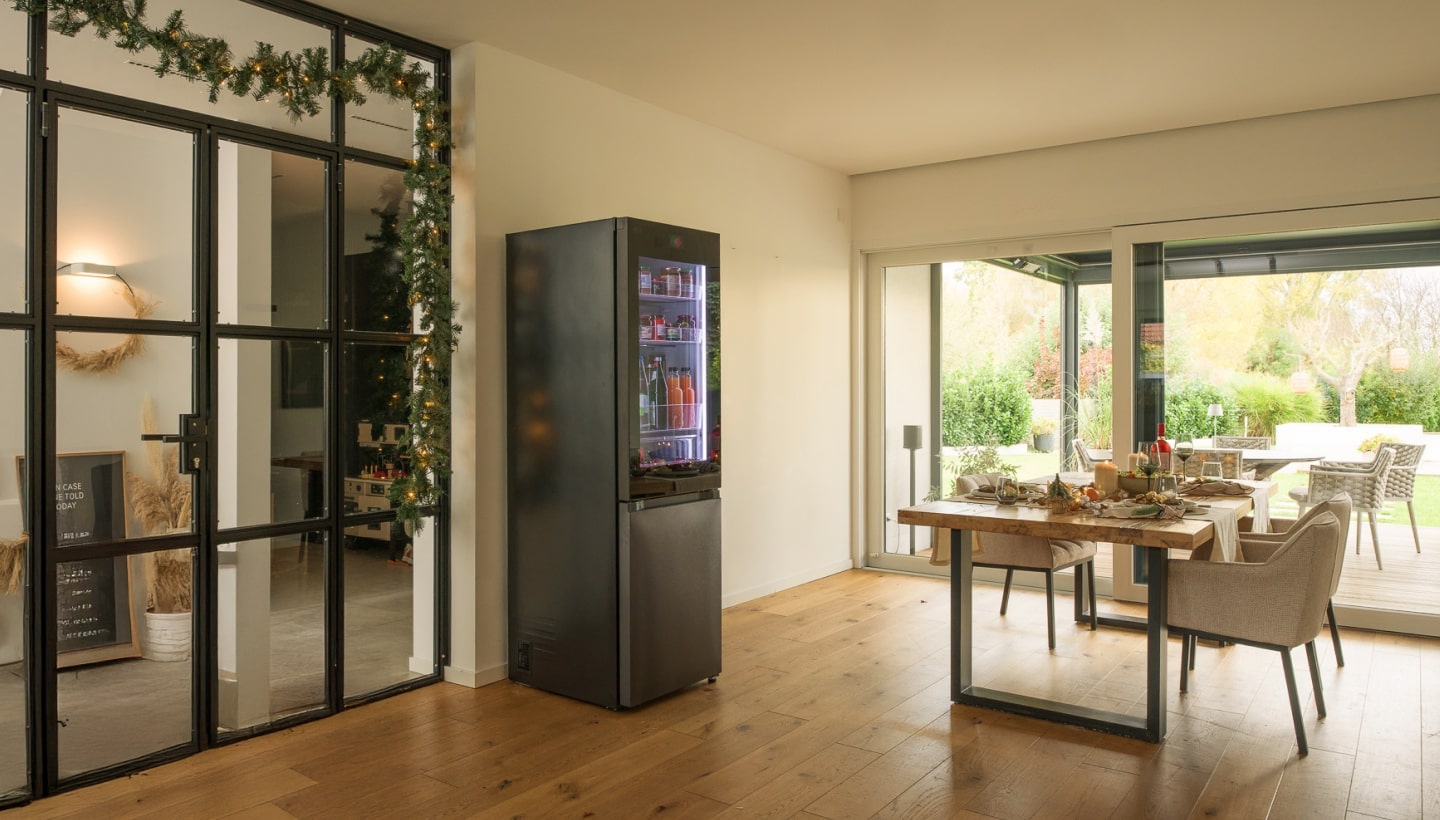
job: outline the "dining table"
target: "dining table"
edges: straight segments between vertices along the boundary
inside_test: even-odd
[[[1188,517],[1165,519],[1103,517],[1086,510],[1058,514],[1031,504],[1002,505],[989,501],[961,497],[928,502],[898,510],[898,523],[948,529],[951,533],[951,634],[951,701],[1034,717],[1158,743],[1165,738],[1167,707],[1167,564],[1171,550],[1191,551],[1213,541],[1216,525],[1208,518]],[[1147,574],[1147,611],[1142,623],[1146,637],[1145,710],[1143,715],[1115,712],[976,685],[974,657],[973,533],[979,532],[1126,544],[1140,548]],[[1205,504],[1233,510],[1237,519],[1254,509],[1251,494],[1203,498]],[[1103,618],[1101,624],[1124,626],[1129,619]],[[1270,492],[1263,485],[1253,488],[1253,492]]]
[[[1243,467],[1248,470],[1254,469],[1254,479],[1259,480],[1269,479],[1272,475],[1290,464],[1320,461],[1326,456],[1314,452],[1261,449],[1244,449],[1241,456]]]

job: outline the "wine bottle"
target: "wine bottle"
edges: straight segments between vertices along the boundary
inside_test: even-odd
[[[638,380],[639,392],[638,410],[639,430],[644,431],[651,429],[651,419],[649,401],[648,369],[642,356],[639,360]]]
[[[1158,461],[1160,472],[1171,472],[1171,455],[1173,448],[1171,444],[1165,437],[1165,424],[1162,422],[1157,424],[1157,434],[1154,446],[1155,455]]]

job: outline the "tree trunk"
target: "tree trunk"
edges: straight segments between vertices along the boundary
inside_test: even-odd
[[[1356,399],[1358,382],[1352,383],[1348,381],[1339,391],[1340,401],[1339,425],[1343,427],[1351,427],[1357,425]]]

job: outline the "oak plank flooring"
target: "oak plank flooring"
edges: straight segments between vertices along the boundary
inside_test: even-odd
[[[10,812],[12,817],[188,817],[271,818],[756,816],[826,818],[1370,817],[1440,819],[1440,640],[1343,630],[1347,667],[1336,667],[1325,637],[1318,643],[1329,718],[1319,721],[1306,674],[1299,679],[1312,754],[1298,758],[1277,653],[1241,647],[1201,646],[1189,694],[1178,695],[1178,641],[1171,641],[1170,736],[1156,745],[949,703],[949,589],[945,580],[852,570],[729,609],[724,616],[724,670],[715,684],[701,684],[637,710],[614,712],[505,682],[473,690],[444,683],[360,707],[327,719],[233,744],[129,777],[41,800]],[[1017,588],[1007,617],[997,616],[999,589],[980,587],[975,606],[977,657],[987,677],[1109,708],[1143,709],[1143,646],[1140,634],[1059,624],[1057,651],[1046,651],[1043,594]]]

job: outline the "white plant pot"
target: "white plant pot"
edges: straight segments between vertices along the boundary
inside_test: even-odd
[[[145,612],[147,638],[142,647],[142,657],[151,661],[170,662],[188,661],[191,656],[193,614],[188,612],[174,613],[161,613]]]

